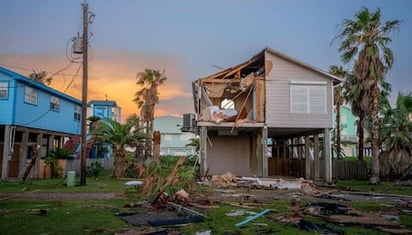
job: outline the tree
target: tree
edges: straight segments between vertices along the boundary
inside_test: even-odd
[[[143,151],[144,146],[142,146],[143,141],[148,137],[140,135],[138,135],[142,137],[141,138],[137,138],[135,144],[134,143],[135,149],[135,157],[136,161],[142,163],[143,157]],[[140,119],[137,114],[132,114],[127,118],[127,122],[133,124],[133,132],[136,133],[143,133],[143,131],[140,125]]]
[[[341,105],[343,105],[344,101],[344,99],[341,85],[340,84],[334,87],[334,105],[336,109],[336,132],[335,137],[336,139],[335,144],[336,142],[336,147],[337,159],[341,159],[341,129],[340,118],[341,120],[340,109]],[[347,74],[342,67],[342,66],[339,67],[335,65],[331,65],[333,66],[330,66],[329,73],[340,78],[345,78]]]
[[[381,13],[379,8],[374,12],[370,12],[367,8],[363,7],[359,12],[355,14],[355,20],[349,19],[344,20],[342,29],[335,38],[342,41],[338,50],[342,53],[341,56],[342,61],[347,64],[353,61],[354,69],[354,74],[364,93],[362,97],[361,109],[371,117],[372,124],[371,131],[372,169],[370,183],[376,185],[379,181],[379,119],[378,115],[379,109],[378,99],[379,93],[379,83],[384,80],[386,74],[393,64],[393,54],[388,45],[392,40],[388,35],[394,30],[399,30],[400,20],[394,20],[381,23]]]
[[[47,77],[47,72],[45,71],[38,72],[38,73],[34,71],[34,72],[29,75],[29,77],[30,79],[35,81],[38,82],[45,84],[50,85],[53,79],[52,77]]]
[[[138,106],[141,115],[142,121],[145,125],[147,134],[150,138],[146,140],[145,151],[145,159],[149,156],[152,157],[152,139],[153,125],[155,105],[159,102],[159,98],[158,87],[164,83],[168,78],[164,75],[165,71],[161,72],[157,70],[145,69],[145,71],[137,73],[137,80],[136,84],[142,86],[141,90],[137,91],[133,100]]]
[[[196,138],[198,137],[194,138],[190,138],[189,141],[190,139],[190,143],[186,144],[186,146],[191,146],[195,147],[196,152],[198,152],[200,149],[200,138]]]
[[[389,109],[385,110],[384,117],[381,123],[380,133],[385,149],[380,158],[381,168],[381,172],[383,176],[400,177],[412,167],[412,124],[408,117],[410,111],[407,109],[412,107],[408,105],[408,100],[412,103],[412,93],[406,94],[399,93],[396,104],[396,109]]]
[[[145,134],[133,131],[134,123],[130,122],[126,122],[124,125],[120,123],[115,120],[109,119],[102,119],[98,123],[93,131],[93,134],[98,135],[102,137],[103,142],[110,143],[115,154],[115,167],[114,176],[118,178],[123,176],[124,172],[124,168],[126,152],[125,147],[128,146],[134,146],[137,139],[141,138]]]
[[[343,94],[345,101],[351,104],[351,110],[354,115],[358,117],[357,123],[357,127],[358,145],[358,160],[363,162],[364,144],[364,128],[365,112],[361,108],[361,98],[364,92],[361,87],[360,83],[357,81],[356,77],[352,74],[348,74],[344,84],[344,89]]]

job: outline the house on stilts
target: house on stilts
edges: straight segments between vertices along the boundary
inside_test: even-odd
[[[193,94],[195,110],[193,129],[197,131],[200,136],[200,152],[201,174],[222,174],[226,172],[230,172],[237,175],[266,177],[273,176],[285,176],[304,177],[308,179],[332,181],[331,132],[333,128],[333,86],[340,83],[340,79],[326,72],[270,48],[266,48],[245,62],[206,77],[201,78],[193,82]]]

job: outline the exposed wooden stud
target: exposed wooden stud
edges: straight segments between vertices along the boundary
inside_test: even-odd
[[[265,60],[265,76],[268,76],[272,69],[273,64],[271,60]]]
[[[256,112],[256,121],[259,122],[265,122],[264,115],[265,97],[265,85],[264,80],[259,79],[255,80],[256,94],[256,108],[255,106]]]

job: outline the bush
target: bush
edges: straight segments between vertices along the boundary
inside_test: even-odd
[[[87,176],[92,176],[96,178],[99,176],[104,169],[100,163],[98,162],[92,162],[87,168]]]

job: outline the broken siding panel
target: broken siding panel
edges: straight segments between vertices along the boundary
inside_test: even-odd
[[[273,68],[266,78],[266,122],[269,127],[297,127],[310,128],[314,127],[325,128],[330,128],[333,126],[332,115],[332,88],[330,79],[320,74],[283,59],[275,56],[270,53],[266,53],[266,60],[271,60],[273,64]],[[290,86],[292,81],[307,82],[326,82],[326,114],[305,114],[291,113]]]

